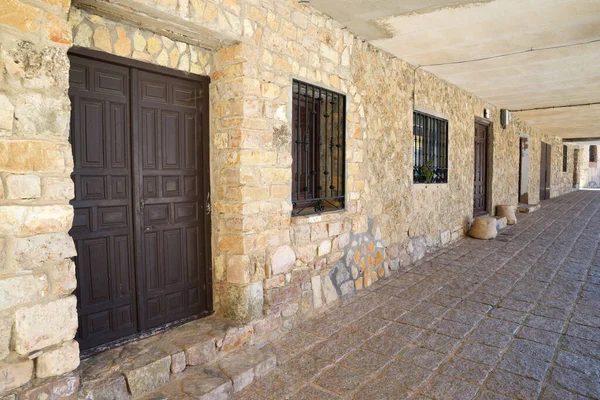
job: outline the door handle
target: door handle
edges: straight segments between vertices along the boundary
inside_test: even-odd
[[[147,226],[149,227],[145,227],[144,230],[146,232],[150,231],[155,227],[151,226]]]

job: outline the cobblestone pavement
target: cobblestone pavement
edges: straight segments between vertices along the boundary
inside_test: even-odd
[[[260,379],[237,395],[238,399],[434,399],[588,399],[600,396],[600,192],[580,191],[542,203],[542,209],[531,215],[520,214],[518,224],[505,230],[493,241],[463,240],[341,302],[335,307],[296,328],[273,345],[279,364],[274,372]]]

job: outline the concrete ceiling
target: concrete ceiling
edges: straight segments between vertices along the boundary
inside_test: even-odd
[[[310,4],[331,16],[374,45],[430,72],[500,107],[513,110],[515,115],[550,133],[566,138],[600,137],[600,105],[553,108],[594,103],[600,103],[600,0],[485,0],[476,2],[470,0],[310,0]],[[538,108],[544,109],[518,112]]]

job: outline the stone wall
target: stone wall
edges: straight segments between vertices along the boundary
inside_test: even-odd
[[[76,8],[71,8],[68,21],[73,37],[73,46],[92,49],[116,55],[199,75],[210,75],[212,66],[212,51],[168,38],[143,29],[136,28],[123,22],[115,22]]]
[[[73,242],[68,234],[73,215],[69,201],[73,196],[73,184],[69,175],[72,169],[72,156],[68,138],[69,111],[67,50],[71,44],[71,32],[67,25],[68,0],[25,1],[7,0],[0,3],[0,372],[0,394],[27,382],[34,376],[44,378],[62,374],[77,367],[79,360],[78,344],[73,340],[77,327],[76,298],[71,295],[76,286],[74,265],[71,259],[76,254]]]
[[[501,128],[499,108],[369,45],[337,23],[308,5],[289,0],[122,0],[129,7],[111,20],[92,12],[69,8],[69,0],[6,0],[0,7],[0,37],[2,61],[0,99],[0,284],[0,327],[0,394],[33,378],[62,374],[76,367],[79,358],[76,343],[72,341],[76,327],[73,257],[75,253],[68,231],[72,218],[71,150],[68,141],[69,106],[67,49],[74,45],[211,77],[211,201],[215,308],[220,315],[242,321],[265,319],[265,328],[275,325],[289,327],[318,308],[364,287],[464,235],[472,216],[474,118],[489,108],[493,125],[489,209],[493,213],[497,204],[517,204],[519,133],[529,134],[531,147],[530,202],[536,202],[539,191],[539,157],[541,140],[552,144],[552,197],[570,191],[573,172],[562,173],[562,140],[544,134],[515,118],[506,130]],[[346,165],[346,210],[322,215],[291,217],[291,90],[294,77],[347,95]],[[447,116],[450,125],[449,183],[441,185],[413,185],[412,180],[412,106]],[[155,33],[165,30],[132,22],[128,16],[145,5],[157,12],[157,24],[167,21],[178,26],[196,26],[230,40],[227,45],[210,50]]]
[[[535,204],[539,202],[540,169],[541,149],[541,141],[551,145],[551,172],[550,177],[551,181],[550,196],[555,197],[569,192],[573,190],[573,172],[574,164],[573,149],[577,146],[571,145],[567,145],[569,152],[568,168],[567,172],[563,172],[562,148],[563,144],[562,139],[557,137],[542,133],[536,128],[529,125],[522,121],[516,121],[515,125],[519,131],[529,136],[530,156],[529,191],[529,204]]]
[[[584,146],[580,146],[581,150],[579,154],[580,154],[580,187],[585,188],[600,188],[600,163],[596,162],[589,162],[590,156],[590,148],[589,144]]]

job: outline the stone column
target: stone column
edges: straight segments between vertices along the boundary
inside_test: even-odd
[[[80,362],[78,344],[73,341],[77,328],[76,299],[71,294],[76,286],[74,264],[70,258],[76,255],[74,245],[68,234],[74,213],[68,201],[73,197],[73,184],[69,176],[73,167],[72,154],[68,139],[70,107],[68,95],[68,80],[69,62],[66,54],[71,42],[71,34],[66,22],[70,0],[5,0],[0,3],[0,195],[0,395],[27,382],[34,377],[43,378],[63,374],[76,368]]]
[[[275,164],[277,155],[262,146],[270,140],[264,119],[260,117],[262,113],[261,88],[256,69],[256,52],[243,43],[219,50],[215,57],[215,71],[212,76],[211,101],[212,106],[213,176],[213,220],[216,245],[215,252],[215,295],[218,311],[225,317],[247,322],[262,317],[263,305],[264,250],[257,243],[258,235],[253,232],[266,227],[267,221],[259,216],[252,216],[261,209],[256,202],[267,199],[270,193],[256,186],[260,183],[260,173],[254,166]]]

